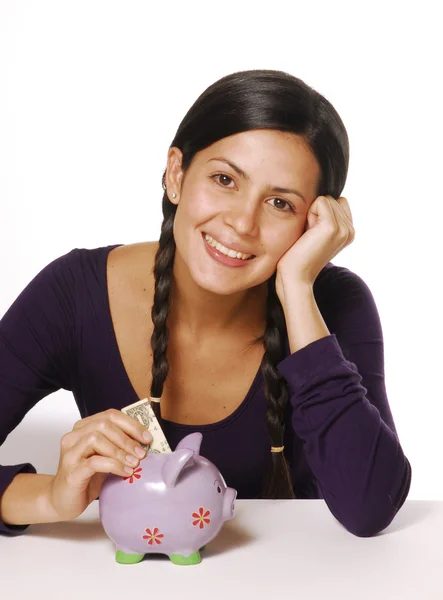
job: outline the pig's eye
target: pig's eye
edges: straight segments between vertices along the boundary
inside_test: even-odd
[[[221,486],[217,486],[217,492],[220,494],[222,491],[220,487]]]

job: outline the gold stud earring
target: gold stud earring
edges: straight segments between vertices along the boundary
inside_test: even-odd
[[[175,199],[176,197],[176,193],[172,193],[172,198]]]

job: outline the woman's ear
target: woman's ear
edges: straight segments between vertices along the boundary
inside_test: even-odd
[[[183,154],[179,148],[175,147],[171,147],[168,152],[166,176],[166,187],[169,200],[174,204],[178,204],[180,198],[181,184],[183,176],[183,171],[181,167]],[[174,193],[176,197],[172,197]]]

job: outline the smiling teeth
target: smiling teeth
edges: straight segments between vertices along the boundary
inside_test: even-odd
[[[255,255],[251,254],[248,255],[241,253],[225,247],[210,236],[208,234],[204,234],[205,239],[211,246],[215,248],[222,253],[232,258],[238,258],[236,259],[246,260]]]

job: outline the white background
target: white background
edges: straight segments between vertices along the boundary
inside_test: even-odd
[[[370,286],[380,315],[384,336],[387,393],[402,446],[414,469],[409,499],[443,499],[441,424],[443,395],[441,386],[442,332],[441,286],[442,230],[442,47],[438,2],[243,2],[199,3],[190,1],[156,4],[146,1],[23,1],[0,1],[0,195],[1,217],[0,256],[0,316],[35,274],[50,261],[76,247],[92,248],[115,243],[130,243],[158,239],[161,222],[161,179],[169,146],[183,116],[203,90],[225,74],[246,69],[279,69],[293,74],[324,95],[340,113],[350,137],[351,157],[348,179],[343,193],[350,203],[356,234],[355,241],[332,261],[357,273]],[[42,400],[10,435],[0,451],[1,464],[33,463],[39,472],[56,473],[60,438],[80,418],[71,393],[60,391]]]

